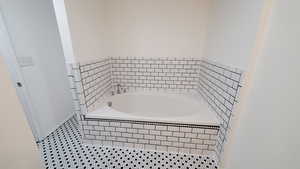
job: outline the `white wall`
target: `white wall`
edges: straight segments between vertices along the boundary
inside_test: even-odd
[[[69,26],[70,31],[73,45],[74,55],[76,61],[82,61],[93,60],[104,56],[104,52],[106,40],[104,37],[108,30],[105,30],[105,25],[103,24],[104,10],[103,0],[92,0],[84,1],[80,0],[76,1],[70,0],[65,0],[65,5],[68,18]]]
[[[75,56],[79,61],[88,60],[105,56],[131,56],[154,57],[184,57],[188,56],[199,57],[203,56],[205,44],[208,13],[210,6],[210,0],[168,0],[160,1],[156,0],[152,1],[146,0],[100,0],[78,1],[66,0],[66,6],[69,18],[69,22],[74,46]]]
[[[71,34],[69,26],[68,17],[66,11],[65,1],[63,0],[53,0],[53,4],[55,11],[56,18],[59,31],[62,45],[65,59],[66,64],[71,64],[76,62],[76,59],[75,59],[73,46]]]
[[[299,126],[300,112],[299,107],[300,87],[300,69],[299,65],[300,61],[300,52],[299,48],[300,38],[300,24],[299,20],[300,10],[299,12],[300,1],[296,0],[284,1],[274,0],[274,6],[270,20],[265,42],[262,54],[257,57],[256,64],[253,65],[255,69],[253,76],[253,83],[248,84],[250,89],[249,94],[245,101],[246,103],[240,114],[240,119],[239,126],[236,126],[237,131],[229,156],[228,169],[271,169],[294,168],[299,168],[300,137]]]
[[[210,60],[216,61],[225,65],[234,67],[239,68],[243,70],[247,70],[250,62],[250,58],[254,47],[255,46],[256,34],[258,30],[260,22],[261,13],[263,6],[264,1],[260,0],[211,0],[212,4],[212,8],[210,11],[210,16],[208,30],[206,51],[205,56]]]
[[[0,56],[0,94],[0,108],[1,106],[0,115],[1,113],[0,124],[0,168],[7,169],[41,169],[42,167],[41,162],[39,157],[39,153],[29,126],[26,120],[25,114],[22,109],[22,107],[18,100],[15,89],[10,79],[10,75],[7,70],[7,66],[4,64],[2,56]]]
[[[30,94],[31,101],[33,104],[35,111],[34,119],[38,124],[41,137],[44,137],[54,130],[73,113],[72,104],[72,100],[66,73],[64,62],[64,57],[59,37],[53,6],[51,0],[26,0],[26,3],[22,0],[0,0],[0,5],[12,43],[18,58],[27,57],[32,57],[34,66],[22,67],[21,71],[25,80],[25,86]]]

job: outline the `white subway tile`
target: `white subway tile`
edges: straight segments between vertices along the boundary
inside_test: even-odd
[[[147,144],[149,143],[149,140],[143,139],[138,139],[138,143]]]
[[[97,130],[104,130],[104,127],[102,126],[94,126],[94,129]]]
[[[208,145],[201,144],[197,144],[196,148],[197,146],[197,148],[202,150],[207,149],[208,149]]]
[[[184,137],[184,133],[177,132],[173,132],[173,136],[178,137]]]
[[[105,136],[96,136],[96,139],[99,140],[105,140],[106,139]]]
[[[109,122],[101,121],[99,121],[99,125],[105,126],[109,126]]]
[[[105,136],[110,136],[110,132],[102,131],[101,130],[100,135]]]
[[[112,140],[112,141],[116,140],[116,137],[110,136],[106,136],[107,141],[108,140]]]
[[[186,142],[184,143],[190,142],[190,138],[179,138],[179,142]]]
[[[198,128],[192,128],[192,132],[195,133],[204,133],[204,129]]]
[[[122,142],[126,142],[127,140],[127,138],[121,137],[117,137],[116,140]]]
[[[110,126],[114,126],[115,127],[120,126],[120,123],[118,122],[110,122]]]
[[[155,135],[160,135],[160,131],[156,130],[150,130],[150,134]]]
[[[185,137],[194,138],[198,137],[197,136],[197,134],[193,133],[185,133]]]
[[[158,140],[149,140],[150,145],[151,144],[158,145],[160,144],[160,141]]]
[[[135,143],[134,148],[139,149],[144,149],[144,144],[136,144]]]
[[[179,138],[175,137],[168,136],[167,139],[169,141],[175,142],[179,140],[177,139]]]
[[[91,130],[90,133],[92,135],[100,135],[100,132],[99,131]]]
[[[85,144],[93,144],[93,140],[82,140],[82,143]],[[102,143],[101,142],[101,144],[102,144]]]
[[[85,135],[85,138],[88,139],[95,139],[96,138],[95,135]]]
[[[180,127],[180,131],[183,132],[191,132],[192,130],[192,128],[186,127]]]
[[[111,136],[121,136],[121,132],[111,132]]]
[[[133,143],[137,143],[138,141],[138,139],[128,138],[127,141]]]
[[[147,150],[156,150],[156,146],[154,145],[149,145],[147,144],[143,147]]]
[[[156,126],[156,129],[159,130],[167,130],[167,126]]]
[[[156,150],[159,151],[167,151],[167,146],[156,146]]]
[[[132,134],[130,133],[122,133],[121,135],[124,137],[132,137]]]
[[[217,135],[218,134],[218,130],[209,129],[205,129],[205,134],[210,134]]]
[[[214,151],[204,150],[202,152],[203,155],[213,155],[214,153]]]
[[[103,140],[92,140],[92,144],[101,145],[102,145]]]
[[[208,150],[214,151],[215,149],[215,145],[209,145]]]
[[[105,127],[105,131],[115,131],[115,127]]]
[[[190,153],[190,149],[188,148],[179,148],[179,152],[182,153],[189,154]]]
[[[203,140],[199,139],[194,139],[193,137],[191,141],[193,143],[199,144],[203,144]]]
[[[196,144],[186,143],[185,142],[184,147],[191,148],[196,148]]]
[[[207,134],[198,134],[197,138],[202,139],[209,139],[209,135]]]
[[[212,140],[216,140],[218,137],[218,135],[210,135],[210,139]]]
[[[117,126],[116,131],[121,132],[126,132],[126,128],[120,128],[118,127]]]
[[[163,141],[167,140],[167,137],[165,136],[158,136],[157,134],[156,139],[159,140],[163,140]]]
[[[144,135],[142,134],[133,134],[132,137],[135,138],[144,138]]]
[[[144,135],[144,138],[147,139],[155,139],[155,136],[153,135]]]
[[[123,147],[124,145],[124,143],[123,142],[113,141],[113,146],[119,147]]]
[[[172,144],[172,142],[166,141],[161,141],[161,145],[171,146]]]
[[[172,132],[168,131],[161,131],[161,135],[164,136],[172,136]]]
[[[150,132],[147,130],[139,129],[138,132],[140,134],[148,134]]]
[[[121,127],[130,128],[132,127],[131,123],[121,123]]]
[[[173,141],[172,146],[177,147],[183,147],[184,144],[180,142],[174,142]]]
[[[198,154],[196,155],[202,154],[203,150],[199,149],[190,149],[190,153],[193,154]]]
[[[168,147],[168,152],[171,152],[178,153],[178,150],[180,150],[176,147]]]
[[[132,126],[133,128],[142,129],[144,128],[143,124],[132,124]]]
[[[83,129],[88,130],[93,130],[95,128],[92,126],[85,126],[84,124]]]
[[[127,132],[130,133],[137,133],[138,130],[133,128],[127,128]]]
[[[144,128],[147,129],[151,130],[155,129],[155,125],[144,125]]]
[[[95,126],[99,124],[99,122],[97,121],[88,121],[88,125],[95,125]]]
[[[217,144],[216,143],[216,141],[214,140],[204,140],[204,144],[213,145]]]
[[[130,148],[134,148],[134,144],[132,143],[124,143],[124,146]]]
[[[168,127],[168,131],[179,131],[179,127],[169,126]]]

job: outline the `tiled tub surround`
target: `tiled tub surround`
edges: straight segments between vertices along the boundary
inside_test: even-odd
[[[216,161],[209,156],[197,155],[191,155],[175,153],[170,153],[150,151],[122,148],[106,147],[99,145],[83,145],[81,139],[81,134],[78,128],[78,123],[76,118],[72,118],[65,123],[39,143],[39,147],[43,162],[46,169],[174,169],[172,168],[181,169],[218,169]]]
[[[112,84],[111,71],[111,59],[109,58],[104,58],[104,59],[88,63],[82,64],[79,65],[80,77],[79,77],[82,87],[82,91],[84,98],[84,102],[88,110],[95,106],[96,101],[98,100],[108,92],[111,91]]]
[[[189,137],[191,142],[186,143],[178,141],[179,147],[172,149],[173,144],[167,146],[166,150],[178,152],[185,149],[185,152],[194,152],[194,145],[198,150],[197,145],[204,145],[198,152],[204,152],[215,151],[219,157],[222,150],[229,124],[233,107],[236,100],[241,78],[241,71],[234,69],[212,62],[205,60],[200,60],[191,58],[175,59],[166,58],[148,59],[130,57],[126,58],[114,57],[109,57],[98,61],[87,64],[78,64],[70,65],[69,72],[73,94],[74,101],[81,125],[81,127],[88,126],[88,122],[93,123],[89,129],[81,128],[82,132],[93,142],[97,139],[101,144],[114,145],[119,143],[113,143],[114,140],[108,140],[117,136],[107,135],[103,136],[101,133],[111,134],[112,130],[108,132],[104,129],[113,130],[110,126],[102,126],[101,130],[90,128],[97,126],[96,123],[100,124],[103,120],[108,121],[114,119],[86,119],[83,115],[98,108],[95,103],[106,94],[109,95],[116,85],[120,84],[130,90],[141,90],[170,91],[187,93],[198,92],[209,104],[219,118],[221,123],[220,128],[213,126],[215,133],[210,136],[205,135],[205,130],[208,126],[190,127],[191,129],[196,128],[204,129],[203,137],[208,139],[202,139],[201,144],[191,143],[203,135],[200,133],[191,133],[194,138]],[[144,148],[154,147],[158,150],[163,147],[158,147],[167,141],[158,140],[154,139],[150,139],[144,144]],[[133,137],[125,137],[127,141],[121,142],[120,145],[137,147],[140,142],[134,143],[133,133],[129,134],[125,128],[128,135],[124,135]],[[83,82],[82,74],[84,72],[89,75],[86,79],[105,79],[87,87],[83,87],[93,83]],[[94,134],[99,133],[98,137],[90,133],[92,130]],[[137,129],[132,127],[134,123],[131,124],[132,129]],[[90,134],[84,132],[86,129]],[[146,122],[141,122],[143,126]],[[170,140],[174,136],[169,136]],[[158,131],[162,133],[163,129]],[[157,126],[163,125],[158,123]],[[152,144],[156,142],[160,144]],[[182,125],[177,123],[176,125]]]
[[[198,95],[189,95],[181,93],[180,94],[164,92],[145,91],[133,92],[128,92],[111,96],[104,97],[98,104],[98,109],[94,111],[89,112],[84,116],[87,118],[114,119],[123,120],[127,120],[153,122],[161,122],[174,123],[185,124],[208,125],[219,126],[219,122],[217,118],[212,109],[209,109],[209,105]]]
[[[226,140],[226,136],[228,131],[230,127],[230,119],[231,119],[234,106],[237,101],[238,93],[241,86],[242,75],[242,71],[238,69],[233,68],[213,62],[206,60],[201,60],[199,67],[199,75],[197,89],[196,89],[199,93],[207,102],[216,114],[220,122],[220,130],[218,136],[217,146],[216,153],[219,158],[223,149],[223,145]]]
[[[99,119],[87,119],[83,122],[84,142],[90,144],[100,144],[106,146],[124,147],[140,149],[160,151],[193,154],[212,154],[215,149],[216,141],[219,128],[218,126],[198,125],[188,125],[169,123],[154,122],[134,121]]]
[[[187,92],[196,89],[197,85],[198,75],[197,71],[199,67],[199,60],[192,58],[180,58],[182,59],[174,58],[142,58],[130,57],[126,58],[118,57],[111,57],[112,69],[112,73],[113,85],[115,86],[118,84],[128,88],[141,89],[170,90],[176,91]]]

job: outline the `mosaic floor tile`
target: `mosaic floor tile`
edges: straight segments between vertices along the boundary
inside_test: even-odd
[[[120,148],[106,147],[87,145],[83,145],[81,142],[81,136],[78,127],[78,123],[75,118],[72,118],[41,142],[39,144],[42,158],[46,169],[119,169],[217,169],[216,162],[210,156],[188,155],[171,153],[157,152]]]

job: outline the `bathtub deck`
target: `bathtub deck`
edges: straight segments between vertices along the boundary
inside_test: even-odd
[[[199,103],[199,108],[196,113],[188,115],[184,115],[184,111],[182,116],[172,116],[172,112],[169,116],[161,117],[160,116],[154,117],[147,117],[132,115],[130,113],[126,113],[119,111],[107,106],[105,101],[104,100],[105,103],[101,102],[97,103],[97,104],[96,108],[92,111],[87,113],[85,116],[87,118],[94,119],[92,118],[98,119],[96,118],[103,119],[128,120],[138,121],[153,122],[174,123],[182,124],[201,125],[216,126],[220,126],[220,123],[215,113],[206,102],[206,101],[201,98],[201,97],[193,95],[184,95],[190,97],[190,98],[197,99]]]
[[[84,169],[112,169],[110,168],[121,169],[149,168],[156,169],[178,168],[185,169],[216,169],[218,168],[215,161],[212,157],[206,156],[185,155],[181,154],[165,153],[127,149],[114,148],[110,147],[92,146],[82,145],[80,133],[78,127],[78,123],[74,116],[39,144],[42,159],[46,169],[77,169],[75,168]]]

